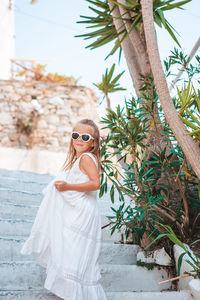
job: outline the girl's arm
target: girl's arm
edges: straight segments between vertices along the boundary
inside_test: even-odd
[[[87,155],[83,155],[80,160],[79,162],[79,166],[82,172],[88,175],[89,179],[89,181],[82,183],[77,184],[73,184],[67,183],[63,181],[57,181],[54,183],[57,189],[62,192],[62,191],[73,190],[83,192],[91,191],[100,189],[100,180],[98,171],[96,166],[92,158]]]

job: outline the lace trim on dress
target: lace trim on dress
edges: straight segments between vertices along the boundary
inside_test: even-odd
[[[78,233],[84,236],[89,239],[91,239],[97,242],[101,242],[101,238],[96,238],[96,236],[91,234],[89,234],[86,232],[82,230],[78,227],[74,225],[69,225],[71,226],[65,226],[65,227]]]
[[[99,284],[99,280],[95,281],[91,281],[83,280],[79,277],[73,274],[69,273],[70,272],[76,272],[73,270],[69,270],[60,272],[62,271],[60,269],[60,271],[58,270],[61,275],[62,272],[62,275],[64,278],[73,280],[80,283],[81,285],[85,285],[92,286],[97,285]],[[51,268],[52,266],[54,270],[57,271],[57,268],[52,265]]]

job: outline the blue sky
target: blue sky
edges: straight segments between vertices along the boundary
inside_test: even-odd
[[[113,109],[119,103],[123,103],[125,97],[127,98],[133,94],[133,88],[131,79],[123,55],[119,66],[118,63],[118,53],[105,61],[105,57],[112,48],[111,44],[92,50],[84,48],[93,40],[85,40],[73,36],[85,33],[90,30],[85,28],[84,24],[75,23],[83,19],[79,15],[91,16],[87,1],[83,0],[68,1],[64,0],[52,1],[54,0],[39,0],[35,5],[30,5],[30,1],[26,0],[15,0],[15,57],[42,59],[46,59],[50,61],[37,61],[42,64],[47,64],[46,68],[48,72],[56,72],[62,75],[71,76],[77,78],[81,77],[78,84],[93,88],[97,96],[101,99],[101,95],[92,83],[98,83],[101,79],[101,77],[107,67],[110,68],[113,63],[116,62],[116,76],[120,71],[127,70],[121,77],[120,83],[127,91],[114,93],[110,96]],[[167,19],[176,29],[180,35],[179,41],[185,53],[189,53],[200,35],[200,0],[193,0],[190,3],[184,6],[185,10],[175,10],[166,13]],[[169,55],[171,50],[176,46],[173,40],[164,29],[156,28],[161,59],[165,58]],[[105,114],[105,100],[98,109],[100,115]]]

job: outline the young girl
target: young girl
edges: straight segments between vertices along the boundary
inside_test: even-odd
[[[106,295],[100,282],[99,256],[101,247],[101,218],[96,197],[97,191],[100,187],[100,136],[98,126],[91,120],[87,119],[83,119],[76,124],[72,131],[68,157],[63,165],[63,172],[59,173],[48,185],[43,191],[44,197],[39,208],[29,237],[23,245],[21,250],[21,254],[29,254],[33,253],[39,264],[46,268],[46,278],[44,287],[65,300],[107,300]]]

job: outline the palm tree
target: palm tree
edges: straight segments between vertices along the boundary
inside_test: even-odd
[[[95,31],[85,34],[76,36],[86,37],[84,39],[96,38],[96,41],[86,47],[94,49],[115,40],[114,47],[106,58],[113,54],[117,49],[123,50],[124,54],[137,96],[142,98],[142,94],[141,90],[143,82],[141,79],[141,74],[144,76],[153,73],[158,93],[166,118],[183,150],[187,159],[192,166],[197,176],[200,178],[200,150],[198,144],[193,140],[191,136],[186,135],[186,128],[179,118],[171,100],[165,78],[160,61],[155,32],[154,23],[161,27],[165,28],[176,42],[180,46],[175,34],[175,30],[172,26],[166,19],[164,15],[165,11],[177,8],[182,8],[183,5],[188,3],[192,0],[179,1],[173,0],[145,0],[141,1],[133,0],[105,0],[85,0],[97,7],[95,8],[90,7],[92,11],[96,13],[96,17],[89,17],[81,16],[87,20],[76,22],[90,24],[89,28],[95,28]],[[151,122],[159,128],[156,133],[151,145],[154,150],[157,146],[161,148],[166,146],[162,133],[162,126],[157,111],[157,107],[155,104],[155,110],[154,119],[157,123]],[[141,105],[149,105],[144,100]],[[159,133],[159,140],[155,136]]]
[[[99,90],[103,92],[104,96],[103,95],[103,99],[106,98],[107,106],[108,109],[111,109],[110,100],[108,96],[108,93],[112,93],[117,91],[126,90],[125,88],[120,87],[118,81],[124,72],[124,71],[119,74],[113,79],[112,78],[114,72],[115,66],[115,64],[113,64],[109,72],[107,67],[106,70],[105,75],[102,75],[102,82],[97,84],[93,83]]]

